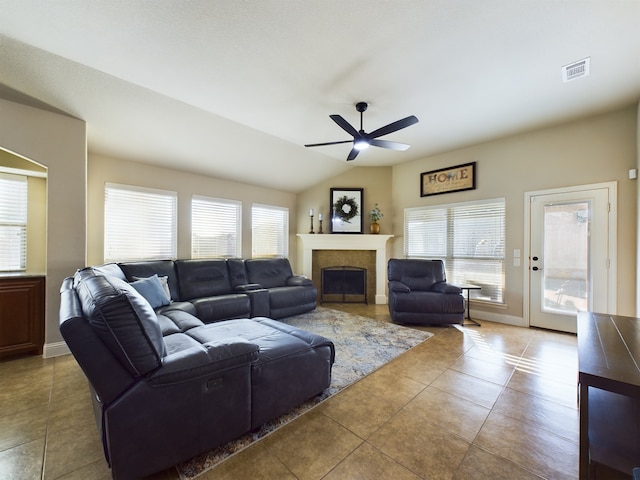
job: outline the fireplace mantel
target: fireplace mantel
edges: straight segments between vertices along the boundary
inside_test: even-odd
[[[375,304],[387,304],[386,289],[386,261],[387,257],[386,252],[386,243],[394,235],[362,234],[296,234],[301,239],[303,247],[303,258],[302,273],[312,279],[312,259],[314,250],[368,250],[376,252],[376,289]]]

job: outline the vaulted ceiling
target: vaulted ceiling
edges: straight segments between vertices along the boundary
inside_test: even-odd
[[[355,166],[388,166],[507,135],[621,107],[640,101],[640,0],[297,0],[134,0],[84,1],[0,0],[0,96],[63,112],[87,121],[89,152],[155,164],[296,193]],[[305,149],[304,144],[350,139],[328,116],[337,113],[359,129],[359,116],[354,106],[359,100],[370,103],[363,122],[367,132],[409,115],[418,116],[420,123],[383,138],[412,145],[406,152],[370,148],[348,163],[349,144]],[[590,57],[590,75],[563,83],[562,66]]]

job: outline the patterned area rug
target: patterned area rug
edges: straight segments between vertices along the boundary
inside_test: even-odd
[[[332,371],[331,386],[320,395],[300,405],[287,414],[270,421],[258,430],[176,466],[182,480],[194,479],[219,463],[284,425],[349,385],[357,381],[406,351],[428,339],[433,334],[426,332],[322,307],[318,308],[312,312],[279,320],[284,323],[319,334],[332,340],[335,344],[336,358]]]

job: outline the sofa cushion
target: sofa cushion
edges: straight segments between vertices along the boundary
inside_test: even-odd
[[[102,265],[93,267],[94,272],[107,276],[112,276],[123,280],[127,280],[125,274],[117,263],[109,263]]]
[[[425,313],[438,314],[463,314],[465,311],[465,304],[462,295],[450,295],[433,292],[417,291],[413,291],[410,293],[394,293],[391,300],[395,311],[400,312]]]
[[[161,329],[155,313],[148,302],[132,287],[126,282],[118,278],[99,275],[86,275],[77,282],[76,289],[85,315],[102,340],[131,374],[135,376],[144,375],[161,366],[164,353],[164,345]]]
[[[147,261],[120,263],[119,265],[130,283],[140,278],[146,278],[156,274],[160,277],[166,276],[170,292],[170,296],[171,300],[177,301],[181,300],[181,294],[176,271],[172,260],[156,260],[152,261]]]
[[[388,265],[388,281],[398,281],[406,285],[413,291],[429,291],[436,283],[446,281],[444,266],[443,262],[439,260],[405,259],[390,259]]]
[[[236,318],[246,318],[251,316],[251,301],[249,296],[245,294],[232,294],[228,295],[221,295],[210,297],[200,298],[192,300],[196,310],[196,316],[205,323],[209,323],[224,320]]]
[[[133,287],[148,301],[153,309],[170,304],[170,298],[168,293],[168,286],[166,292],[158,276],[155,273],[153,276],[146,278],[140,278],[131,283],[132,288]]]
[[[171,293],[168,283],[168,276],[159,276],[158,279],[166,296],[170,303],[172,302]],[[143,277],[139,277],[133,276],[134,281],[142,280],[145,278]]]
[[[282,287],[286,285],[289,278],[293,276],[292,270],[288,259],[284,258],[275,258],[273,259],[249,259],[245,260],[245,266],[249,283],[255,283],[259,284],[264,288]]]
[[[188,300],[200,298],[233,293],[233,289],[230,279],[226,260],[222,259],[217,259],[213,260],[178,260],[175,262],[181,288],[182,300]]]

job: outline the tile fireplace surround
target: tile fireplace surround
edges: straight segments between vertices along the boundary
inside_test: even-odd
[[[313,250],[344,250],[375,251],[376,261],[375,304],[387,304],[386,290],[387,278],[387,267],[386,269],[387,255],[386,247],[387,241],[394,235],[350,234],[296,234],[301,239],[303,248],[303,256],[302,273],[308,277],[313,279]]]

